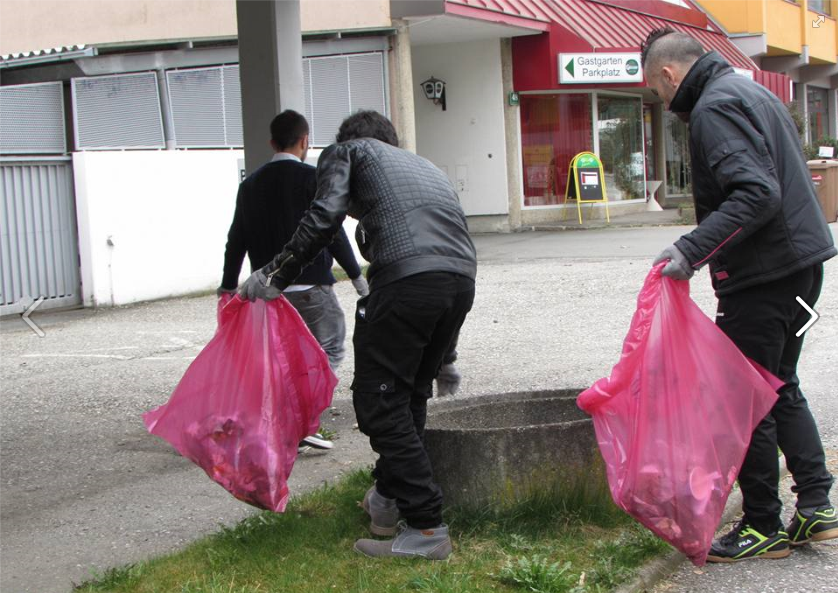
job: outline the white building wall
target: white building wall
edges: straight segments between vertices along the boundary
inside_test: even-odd
[[[239,176],[238,160],[244,157],[241,150],[202,150],[198,151],[140,151],[80,152],[73,155],[83,299],[84,306],[108,306],[193,293],[217,288],[221,280],[227,233],[234,213]],[[242,280],[251,272],[247,257],[242,268]],[[348,225],[347,231],[351,232],[355,225]]]
[[[412,50],[417,152],[447,172],[459,194],[465,212],[468,216],[485,215],[506,215],[508,211],[506,164],[506,148],[500,44],[498,39],[473,42],[414,46]],[[425,98],[420,83],[432,76],[446,82],[447,111]]]

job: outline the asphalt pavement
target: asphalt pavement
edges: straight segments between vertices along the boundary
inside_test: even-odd
[[[166,300],[110,309],[33,314],[46,335],[40,339],[17,317],[0,322],[0,377],[2,384],[0,427],[0,589],[5,593],[65,593],[95,572],[177,549],[253,512],[208,479],[202,471],[175,454],[164,442],[145,433],[140,414],[166,401],[182,374],[216,329],[214,296]],[[585,387],[608,372],[617,360],[640,286],[654,256],[689,227],[662,227],[476,236],[479,264],[475,306],[464,327],[459,347],[463,386],[457,398],[526,390]],[[789,561],[763,561],[703,569],[699,575],[687,567],[664,584],[666,591],[836,591],[836,546],[824,543],[816,549],[796,552]],[[825,287],[816,308],[822,317],[809,332],[799,372],[834,468],[838,447],[838,260],[827,263]],[[336,449],[326,454],[306,454],[300,457],[291,479],[292,493],[300,493],[337,478],[348,470],[370,464],[373,457],[363,436],[355,429],[349,394],[353,356],[350,344],[332,409],[323,420],[337,434]],[[710,315],[716,303],[705,270],[690,283],[695,301]],[[351,331],[355,297],[351,285],[345,281],[336,287]]]

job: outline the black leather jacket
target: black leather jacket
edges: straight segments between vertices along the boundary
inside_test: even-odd
[[[316,197],[283,251],[263,270],[277,287],[292,282],[304,267],[334,238],[347,214],[359,221],[356,238],[363,255],[371,264],[367,276],[372,289],[417,273],[445,271],[476,278],[476,254],[457,195],[446,175],[427,160],[407,151],[373,139],[363,138],[332,145],[323,152],[318,163]]]
[[[688,113],[694,202],[699,225],[675,243],[695,269],[709,262],[714,287],[718,296],[778,279],[836,256],[833,239],[817,200],[795,126],[786,108],[778,98],[764,87],[736,73],[719,54],[710,51],[696,62],[682,81],[670,106],[672,112]]]

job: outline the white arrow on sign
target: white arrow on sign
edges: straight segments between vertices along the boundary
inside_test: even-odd
[[[811,318],[801,328],[795,335],[799,337],[814,325],[814,323],[818,321],[820,315],[813,309],[799,296],[797,296],[796,299],[800,304],[811,316]]]
[[[42,296],[30,305],[25,311],[22,315],[23,321],[41,338],[45,337],[45,332],[32,321],[29,317],[42,302],[43,302],[46,297]]]
[[[822,25],[825,21],[825,19],[824,15],[819,15],[819,17],[812,22],[813,29],[814,28],[819,28],[821,23]]]

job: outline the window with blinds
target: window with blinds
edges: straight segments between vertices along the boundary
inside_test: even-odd
[[[165,144],[156,72],[145,72],[71,79],[76,145],[77,150],[94,149],[164,148]]]
[[[359,110],[374,110],[386,115],[386,102],[383,53],[378,52],[374,53],[305,58],[303,66],[304,84],[305,88],[306,116],[311,128],[310,139],[312,146],[325,146],[333,143],[341,122],[347,116]]]
[[[169,100],[171,108],[176,146],[186,148],[237,147],[243,146],[241,103],[241,95],[238,66],[223,66],[217,67],[166,71]]]
[[[46,83],[6,86],[0,87],[0,154],[66,154],[66,137],[62,82],[50,82]]]

